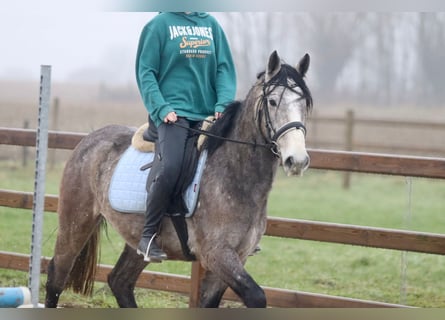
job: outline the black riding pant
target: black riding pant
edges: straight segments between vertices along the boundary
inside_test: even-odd
[[[143,237],[150,237],[157,231],[163,216],[166,212],[170,203],[180,176],[183,162],[186,143],[190,133],[187,129],[171,124],[162,123],[157,129],[157,136],[154,162],[147,180],[147,189],[148,195],[147,200],[146,219],[143,231]],[[178,118],[177,124],[188,128],[196,126],[198,122],[192,121],[182,118]]]

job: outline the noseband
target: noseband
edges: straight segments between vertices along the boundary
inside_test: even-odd
[[[284,125],[277,130],[274,134],[271,139],[274,143],[275,142],[282,136],[292,129],[301,130],[303,133],[305,137],[306,135],[306,128],[301,121],[295,121],[293,122],[289,122]]]

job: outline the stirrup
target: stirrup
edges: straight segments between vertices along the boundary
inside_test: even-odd
[[[145,250],[145,252],[141,251],[138,246],[136,251],[138,255],[142,255],[144,259],[145,262],[154,262],[159,263],[166,259],[166,256],[157,258],[155,257],[150,257],[149,252],[155,238],[157,234],[155,232],[152,237],[151,237]]]

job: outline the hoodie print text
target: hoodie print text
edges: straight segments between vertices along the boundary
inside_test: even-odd
[[[212,47],[213,35],[211,27],[189,26],[176,26],[173,25],[169,26],[170,40],[175,40],[180,37],[179,48],[179,54],[183,55],[187,58],[206,58],[206,56],[212,54]]]

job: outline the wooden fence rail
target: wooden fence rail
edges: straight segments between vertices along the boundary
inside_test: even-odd
[[[269,217],[267,225],[266,235],[272,236],[347,244],[437,254],[445,254],[445,235],[429,233],[390,229],[376,228],[320,222],[277,218]],[[445,179],[445,159],[419,157],[397,156],[363,153],[316,150],[309,150],[312,168],[332,170],[361,172],[409,176]],[[399,306],[384,303],[337,297],[271,288],[265,288],[269,306],[290,307],[368,307]],[[173,279],[163,274],[152,273],[144,271],[139,280],[138,286],[153,288],[153,283],[160,286],[153,289],[157,289],[190,294],[190,306],[196,306],[199,287],[199,277],[203,274],[198,262],[193,262],[192,267],[191,277],[172,275]],[[35,130],[0,128],[0,144],[20,145],[33,146],[35,142]],[[32,193],[7,190],[0,190],[0,206],[32,209]],[[49,148],[72,149],[86,135],[72,133],[50,132],[49,137]],[[0,268],[20,268],[28,257],[15,254],[0,252]],[[58,197],[54,195],[47,195],[45,199],[45,210],[52,212],[57,210]],[[110,270],[110,266],[102,266],[98,275],[98,281],[106,281],[106,275]],[[229,291],[223,298],[236,301],[236,295]],[[47,263],[47,259],[43,259],[41,263]],[[163,281],[168,284],[159,285]],[[176,287],[172,283],[180,283]]]
[[[311,158],[311,163],[310,167],[314,169],[319,169],[343,171],[393,175],[430,178],[445,179],[445,158],[424,157],[410,156],[401,156],[378,154],[355,152],[340,151],[320,150],[313,150],[309,149],[308,151]]]
[[[279,307],[291,307],[310,308],[314,307],[331,308],[347,307],[356,308],[364,308],[375,307],[379,308],[398,307],[407,307],[402,305],[386,303],[342,297],[310,293],[306,292],[267,287],[263,286],[268,302],[268,306]],[[143,271],[137,280],[136,287],[171,292],[192,295],[193,277],[150,271]],[[27,272],[29,267],[29,255],[0,251],[0,268],[11,269]],[[95,281],[107,282],[107,276],[111,271],[113,267],[108,265],[99,265],[97,271]],[[223,300],[240,301],[236,294],[229,288],[223,296]],[[45,274],[49,262],[49,258],[42,258],[41,263],[41,269]]]
[[[422,157],[412,156],[398,156],[344,151],[317,150],[310,149],[308,151],[311,158],[311,168],[320,169],[359,172],[384,174],[445,179],[445,158]],[[0,127],[0,144],[24,146],[35,146],[35,130],[27,129],[16,129]],[[77,144],[86,134],[66,132],[57,132],[49,131],[49,135],[48,148],[73,149]]]
[[[404,120],[387,119],[383,118],[362,117],[356,116],[353,110],[347,110],[345,116],[326,116],[314,114],[309,118],[310,127],[313,129],[307,139],[307,143],[318,147],[340,149],[348,151],[353,150],[374,150],[380,152],[388,152],[426,154],[435,154],[441,157],[445,155],[445,145],[438,143],[429,143],[429,141],[419,140],[415,145],[410,139],[406,139],[408,144],[392,141],[389,136],[384,143],[381,141],[366,141],[367,139],[357,137],[356,133],[362,130],[371,128],[376,131],[384,131],[391,128],[427,131],[429,134],[440,135],[445,138],[445,123],[436,121]],[[326,137],[319,137],[318,128],[320,124],[333,124],[344,128],[344,135],[334,141]]]
[[[272,217],[268,217],[266,231],[266,235],[271,236],[287,238],[356,245],[371,247],[445,255],[445,235],[431,233],[382,228],[366,227],[334,223],[319,222],[297,219],[289,219]],[[0,206],[17,208],[32,209],[33,194],[30,192],[25,192],[0,189]],[[58,197],[54,195],[47,195],[45,198],[45,211],[52,212],[57,212]]]
[[[36,140],[36,130],[32,129],[26,129],[8,128],[0,127],[0,144],[10,145],[25,146],[35,146]],[[61,132],[49,131],[48,140],[48,147],[58,149],[74,149],[81,139],[87,135],[83,133]]]

